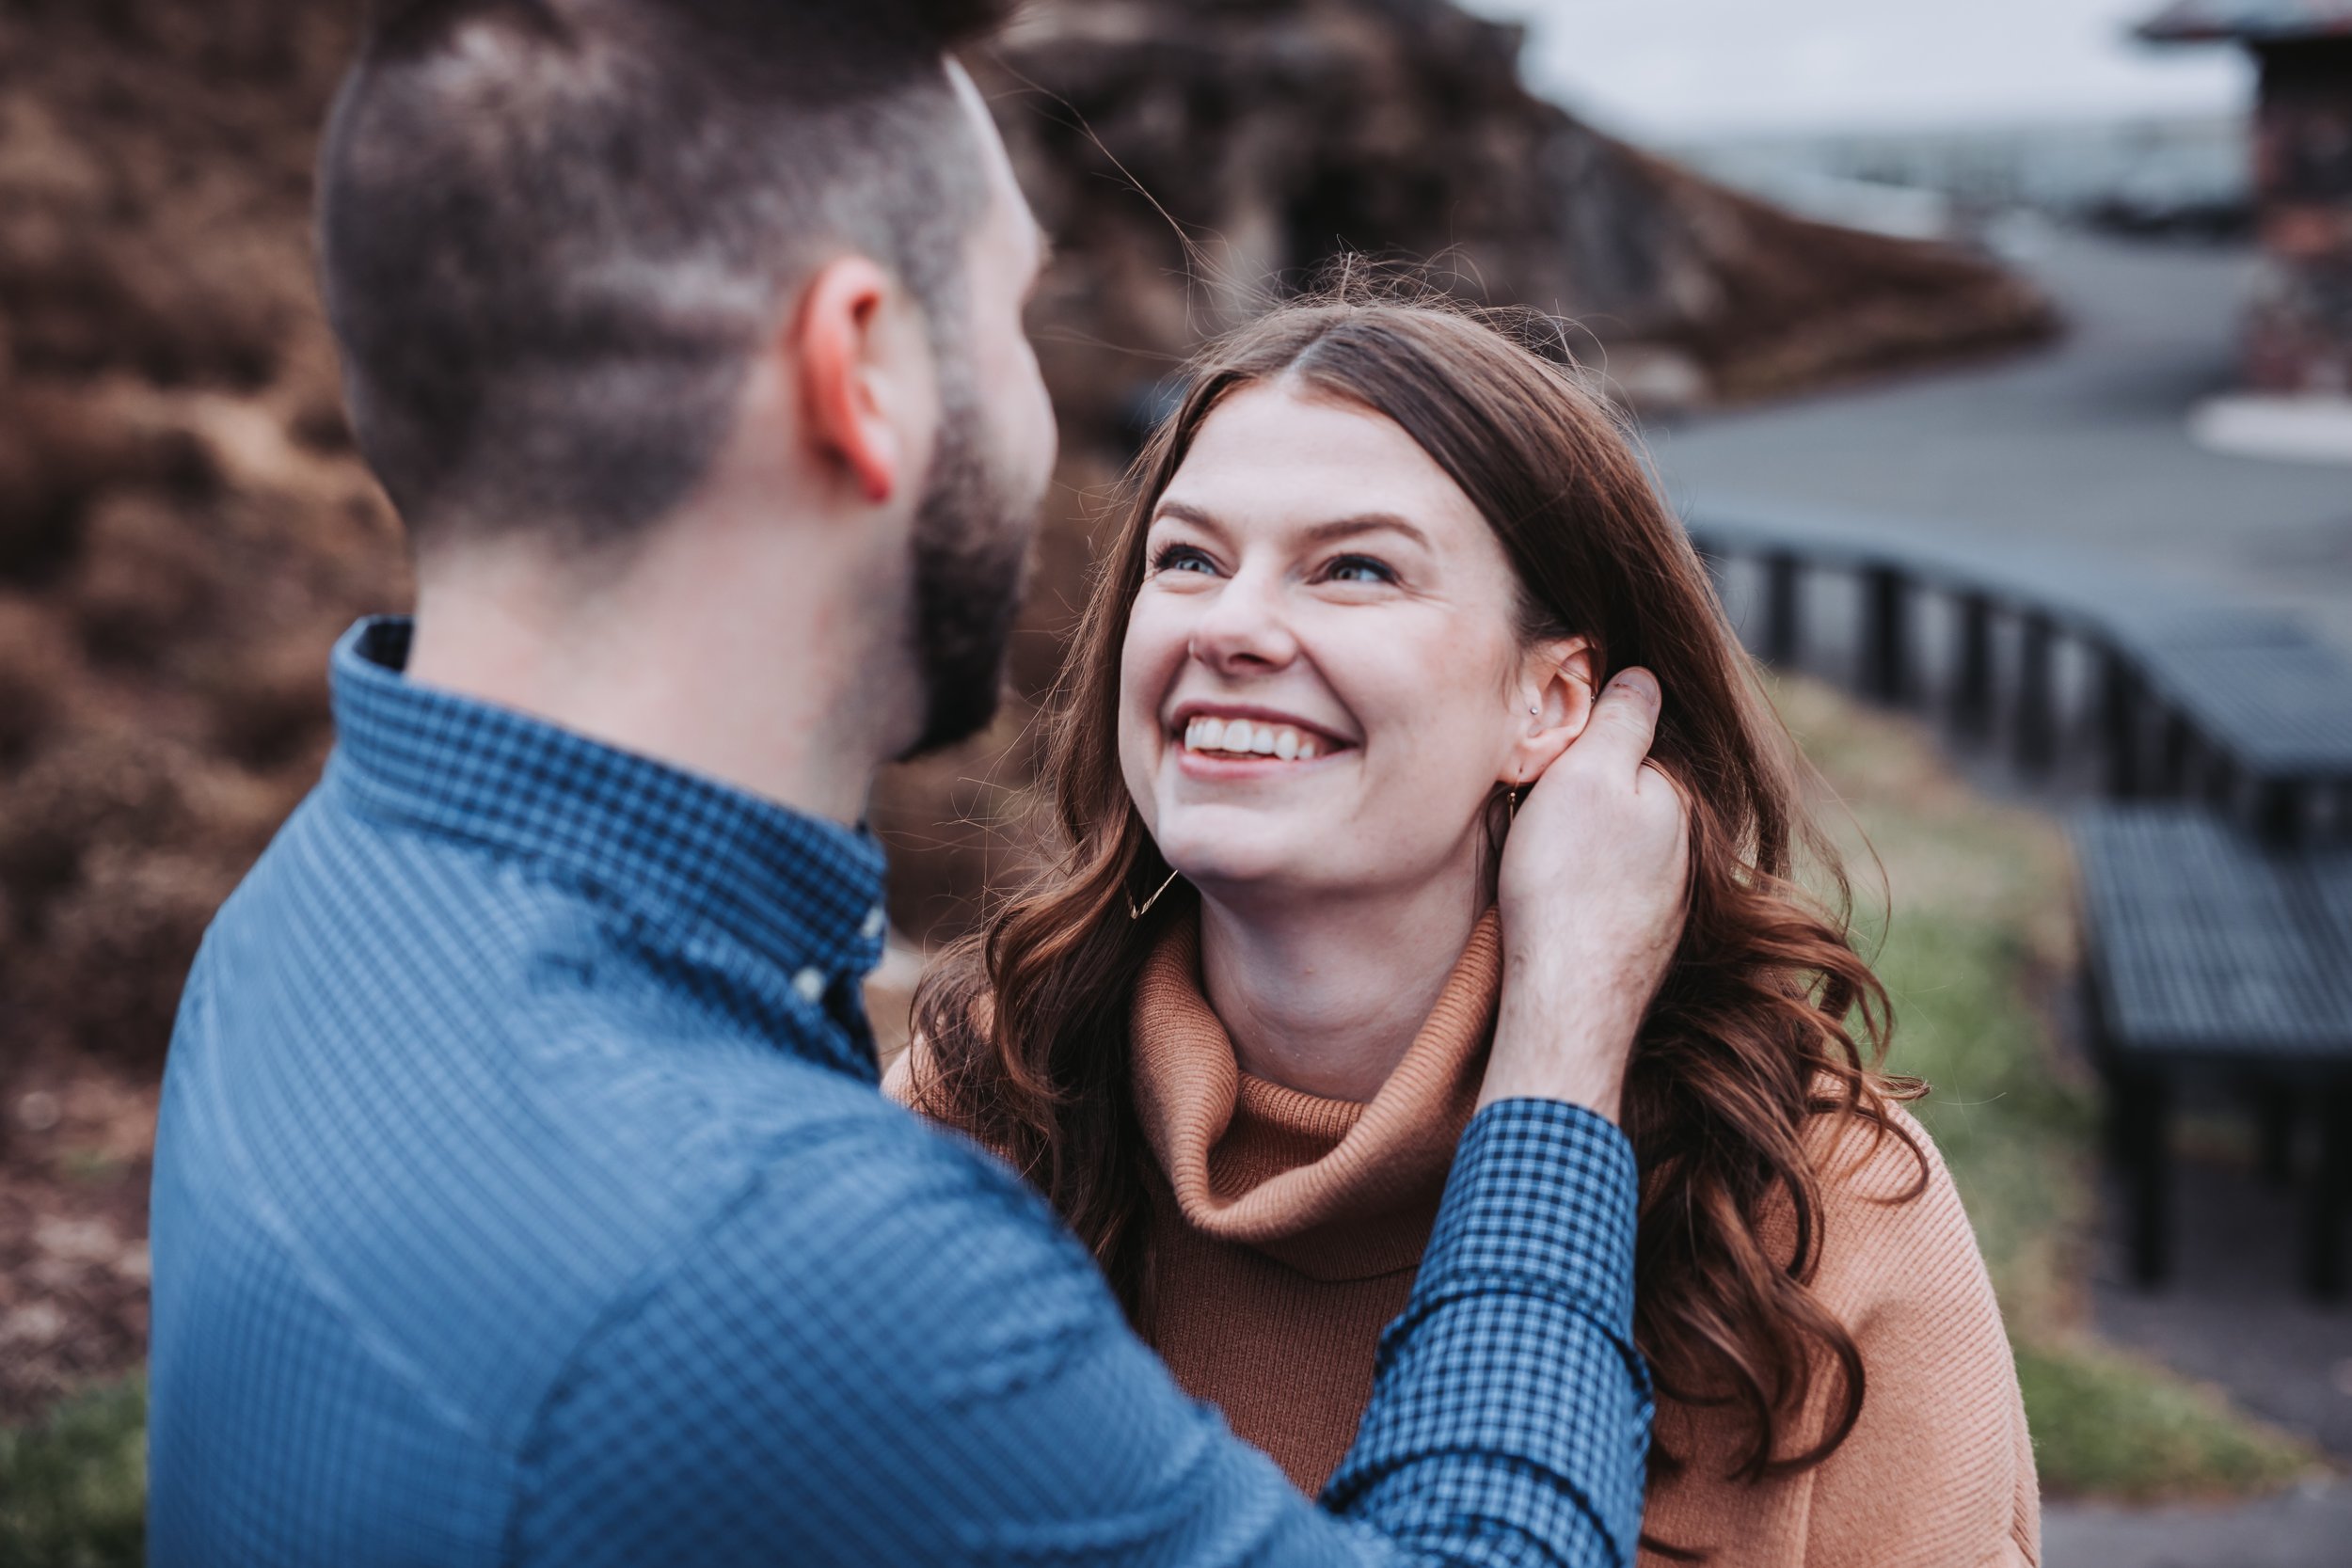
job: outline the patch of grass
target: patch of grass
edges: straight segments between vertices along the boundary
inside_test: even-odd
[[[2129,1500],[2235,1496],[2274,1489],[2318,1465],[2313,1452],[2160,1367],[2101,1345],[2085,1331],[2087,1251],[2095,1213],[2096,1104],[2094,1085],[2061,1056],[2046,1005],[2075,966],[2072,862],[2059,830],[2044,815],[1994,802],[1965,785],[1919,725],[1866,711],[1816,683],[1776,682],[1772,695],[1836,797],[1823,815],[1854,873],[1859,932],[1894,1003],[1897,1028],[1888,1068],[1924,1079],[1932,1092],[1913,1109],[1939,1146],[1974,1224],[2008,1323],[2045,1491]]]
[[[146,1392],[143,1379],[135,1378],[70,1399],[35,1425],[14,1430],[0,1429],[0,1568],[135,1568],[143,1561]]]
[[[2018,1372],[2033,1427],[2044,1489],[2137,1501],[2245,1495],[2282,1487],[2311,1471],[2313,1458],[2306,1449],[2244,1418],[2217,1392],[2186,1384],[2140,1359],[2090,1341],[2053,1345],[2017,1344]]]

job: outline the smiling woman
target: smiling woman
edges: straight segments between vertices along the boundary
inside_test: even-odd
[[[1393,421],[1287,375],[1234,390],[1205,422],[1149,516],[1144,574],[1130,606],[1120,664],[1118,742],[1124,785],[1158,853],[1203,895],[1201,935],[1213,986],[1251,1021],[1233,1039],[1243,1069],[1331,1099],[1369,1101],[1409,1046],[1495,888],[1486,802],[1498,787],[1533,781],[1583,724],[1594,690],[1590,638],[1543,635],[1499,537],[1458,484]]]
[[[1380,1330],[1403,1307],[1502,1006],[1501,909],[1544,869],[1505,851],[1514,809],[1560,810],[1542,781],[1594,721],[1597,689],[1630,667],[1652,672],[1664,696],[1650,758],[1690,802],[1691,894],[1684,933],[1637,1042],[1622,1105],[1645,1179],[1635,1322],[1661,1391],[1645,1552],[1729,1563],[2003,1564],[2039,1554],[2033,1466],[2000,1321],[1966,1221],[1926,1136],[1896,1102],[1916,1088],[1881,1076],[1886,1004],[1838,909],[1822,909],[1792,880],[1799,847],[1831,856],[1800,810],[1793,752],[1723,620],[1703,569],[1604,406],[1569,373],[1486,322],[1440,306],[1343,301],[1290,308],[1208,352],[1181,406],[1137,462],[1126,514],[1073,646],[1056,707],[1045,777],[1068,854],[926,977],[894,1093],[1004,1153],[1092,1246],[1137,1323],[1183,1383],[1314,1491],[1343,1455],[1370,1391]]]

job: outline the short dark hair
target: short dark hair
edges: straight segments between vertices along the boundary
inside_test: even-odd
[[[1000,0],[379,0],[333,113],[321,163],[320,245],[326,306],[343,355],[346,395],[358,444],[417,539],[561,524],[588,547],[623,538],[675,505],[700,479],[723,437],[750,356],[797,281],[838,249],[856,250],[897,271],[939,329],[961,277],[962,244],[986,204],[983,166],[946,68],[946,54],[999,21]]]

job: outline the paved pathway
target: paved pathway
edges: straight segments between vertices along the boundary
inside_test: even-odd
[[[2245,252],[2197,245],[2132,245],[2058,232],[2038,236],[2024,262],[2059,300],[2074,328],[2057,346],[1979,368],[1930,374],[1651,429],[1648,436],[1661,478],[1677,501],[1722,501],[1745,497],[1883,517],[1892,527],[2109,548],[2141,565],[2192,578],[2235,596],[2297,610],[2311,625],[2352,648],[2352,468],[2229,457],[2195,447],[2185,433],[2188,408],[2230,378],[2237,310],[2250,274]]]
[[[2176,1278],[2160,1291],[2142,1291],[2128,1283],[2119,1202],[2107,1201],[2091,1283],[2095,1322],[2108,1338],[2153,1355],[2188,1375],[2224,1386],[2241,1405],[2316,1443],[2343,1464],[2352,1464],[2352,1304],[2316,1305],[2296,1288],[2301,1195],[2267,1185],[2240,1158],[2204,1157],[2177,1162]],[[2045,1568],[2352,1568],[2352,1481],[2340,1477],[2279,1497],[2234,1507],[2181,1506],[2137,1512],[2106,1506],[2052,1505],[2045,1520]]]
[[[2345,1568],[2352,1563],[2352,1485],[2317,1485],[2252,1504],[2233,1508],[2169,1507],[2137,1513],[2109,1507],[2058,1506],[2046,1512],[2043,1568]]]
[[[2193,1377],[2221,1385],[2245,1407],[2300,1435],[2352,1467],[2352,1302],[2317,1303],[2299,1288],[2304,1185],[2277,1188],[2265,1181],[2242,1160],[2208,1156],[2176,1161],[2174,1277],[2159,1291],[2142,1291],[2129,1282],[2118,1195],[2110,1194],[2091,1280],[2094,1321],[2106,1338],[2146,1353]],[[2352,1566],[2352,1535],[2346,1536],[2343,1561]],[[2306,1140],[2303,1165],[2307,1180],[2313,1151]]]

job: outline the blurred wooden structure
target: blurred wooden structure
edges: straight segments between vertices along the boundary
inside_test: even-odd
[[[2236,40],[2251,53],[2261,71],[2255,131],[2255,200],[2268,273],[2249,312],[2244,378],[2258,392],[2352,395],[2352,0],[2179,0],[2138,27],[2139,37],[2159,43]]]
[[[2266,854],[2246,836],[2193,806],[2133,805],[2095,807],[2077,816],[2072,834],[2082,874],[2092,1052],[2110,1094],[2110,1147],[2127,1190],[2132,1273],[2145,1286],[2164,1280],[2169,1264],[2169,1125],[2184,1089],[2210,1081],[2251,1091],[2266,1125],[2266,1160],[2275,1181],[2293,1176],[2292,1132],[2298,1108],[2318,1124],[2319,1154],[2307,1189],[2305,1277],[2315,1296],[2338,1296],[2344,1287],[2344,1208],[2352,1185],[2352,857]]]
[[[2352,662],[2283,617],[2228,605],[2116,566],[2111,558],[2013,543],[1991,545],[1920,538],[1867,521],[1747,508],[1708,510],[1686,520],[1694,544],[1722,578],[1742,560],[1757,574],[1752,640],[1759,656],[1778,665],[1804,663],[1813,627],[1807,601],[1824,578],[1844,577],[1860,599],[1851,678],[1861,694],[1895,705],[1936,707],[1963,737],[2000,736],[2022,772],[2042,777],[2071,768],[2112,800],[2198,799],[2275,846],[2352,837]],[[1942,648],[1927,643],[1929,599],[1942,600]]]

